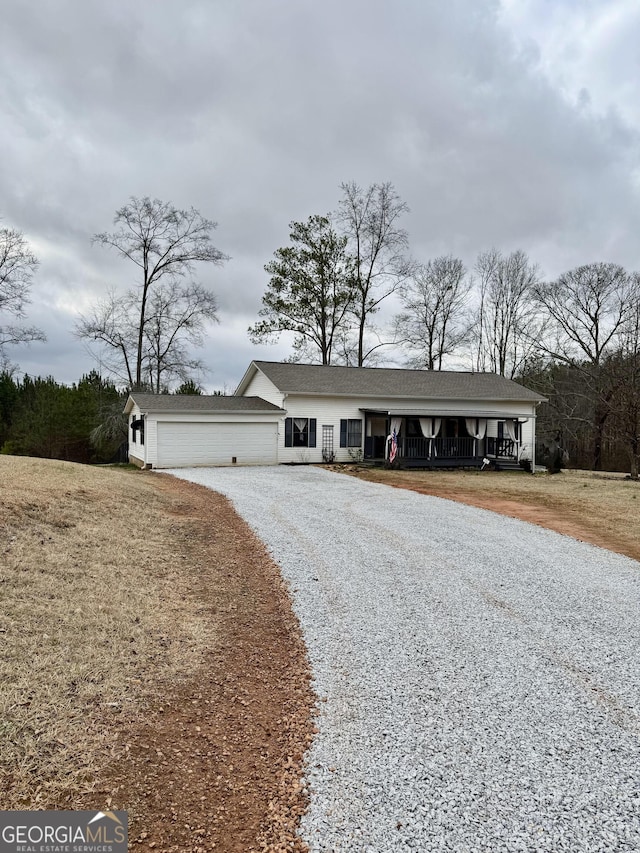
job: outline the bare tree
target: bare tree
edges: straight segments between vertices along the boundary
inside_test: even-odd
[[[536,298],[550,319],[552,337],[544,347],[551,356],[564,362],[576,365],[585,361],[592,365],[598,365],[608,350],[615,345],[616,339],[623,329],[630,313],[631,307],[629,288],[630,280],[625,270],[617,264],[599,262],[581,266],[562,274],[556,281],[536,284],[535,292]]]
[[[176,380],[184,382],[205,371],[202,362],[191,354],[191,348],[201,346],[207,322],[217,322],[216,299],[205,287],[192,283],[184,285],[173,279],[156,286],[147,301],[141,360],[141,382],[137,384],[138,388],[144,387],[155,393],[160,393]],[[136,387],[135,367],[136,363],[138,330],[137,324],[138,292],[131,289],[122,295],[112,291],[103,299],[97,302],[90,314],[82,316],[76,324],[76,335],[82,339],[99,342],[99,355],[93,353],[100,363],[102,372],[106,372],[125,383],[130,388]]]
[[[615,390],[611,406],[614,425],[614,433],[625,449],[631,478],[638,479],[640,474],[640,274],[636,273],[630,275],[627,292],[628,312],[619,337],[619,348],[605,366],[608,371],[612,370],[618,375],[614,382]]]
[[[462,261],[451,256],[442,256],[417,266],[411,278],[401,286],[399,291],[404,311],[396,317],[397,338],[411,351],[410,366],[441,371],[444,357],[454,353],[467,337],[469,328],[465,310],[471,285],[466,276],[466,271]]]
[[[123,382],[130,388],[134,388],[136,383],[137,305],[137,293],[130,291],[122,295],[111,289],[104,298],[98,299],[89,313],[80,316],[75,327],[75,336],[81,339],[98,343],[99,355],[88,346],[89,351],[100,362],[100,373],[106,373]]]
[[[569,365],[581,375],[582,393],[589,398],[592,414],[592,464],[595,469],[601,468],[604,431],[620,381],[615,370],[607,369],[607,359],[620,349],[623,334],[629,323],[634,303],[631,289],[632,281],[624,269],[616,264],[599,262],[581,266],[562,274],[556,281],[537,284],[536,297],[549,322],[549,333],[541,345],[548,355],[557,361]]]
[[[390,347],[401,347],[402,343],[395,328],[391,327],[382,329],[370,328],[366,336],[365,357],[367,367],[383,366],[387,360],[384,356],[382,349]],[[358,366],[358,347],[353,335],[353,325],[345,324],[341,329],[334,341],[333,356],[333,362],[346,366]]]
[[[0,315],[7,314],[17,319],[25,317],[25,307],[30,301],[29,296],[33,275],[38,265],[38,260],[31,250],[25,238],[18,230],[3,227],[0,231]],[[44,333],[37,328],[13,324],[4,325],[0,326],[0,364],[7,366],[6,347],[15,344],[46,340]]]
[[[148,385],[154,393],[161,393],[172,381],[177,379],[184,383],[203,372],[204,367],[201,361],[190,356],[190,348],[202,346],[207,322],[218,322],[216,300],[213,294],[198,284],[181,285],[174,280],[155,288],[148,301],[148,314],[145,326],[145,347],[143,355],[143,375],[148,376]]]
[[[531,262],[525,252],[518,250],[506,256],[494,248],[479,255],[475,267],[479,288],[479,304],[475,329],[476,351],[475,366],[478,371],[489,370],[512,378],[526,367],[527,362],[536,353],[541,331],[541,321],[536,311],[534,295],[539,281],[538,266]]]
[[[371,318],[380,308],[382,302],[399,288],[412,268],[406,257],[408,246],[407,232],[400,226],[400,219],[409,209],[396,192],[392,183],[372,184],[365,191],[354,182],[341,184],[343,195],[337,216],[348,239],[348,248],[355,261],[356,297],[353,308],[357,323],[357,365],[362,366],[373,350],[378,348],[380,344],[367,351],[365,340]]]
[[[276,337],[283,331],[293,332],[296,357],[309,354],[320,356],[322,364],[330,364],[336,343],[348,319],[348,314],[355,297],[354,283],[355,279],[354,265],[346,250],[347,238],[337,234],[330,217],[316,215],[303,222],[292,222],[290,235],[291,245],[277,250],[274,259],[264,267],[271,279],[262,300],[263,306],[259,313],[264,318],[249,329],[251,340],[256,343]]]
[[[182,210],[156,199],[132,197],[129,203],[115,213],[114,223],[117,227],[114,232],[94,235],[93,242],[114,249],[122,257],[132,261],[139,270],[140,279],[135,291],[130,291],[115,315],[108,310],[105,319],[111,324],[120,320],[120,308],[127,308],[127,315],[131,314],[131,321],[120,328],[111,325],[106,331],[100,329],[93,321],[98,319],[108,305],[98,306],[99,310],[88,318],[82,317],[76,329],[78,336],[102,341],[120,353],[131,352],[131,322],[135,322],[135,336],[132,356],[127,358],[127,371],[132,387],[139,388],[145,384],[145,366],[146,336],[149,321],[148,306],[153,293],[163,281],[172,287],[190,277],[197,262],[220,264],[228,258],[211,243],[211,233],[217,224],[204,218],[196,209]],[[195,286],[190,282],[180,291],[186,301],[189,289]],[[135,292],[135,316],[132,310]],[[126,335],[124,347],[122,339]]]

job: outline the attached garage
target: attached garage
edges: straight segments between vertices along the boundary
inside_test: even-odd
[[[280,425],[285,414],[284,410],[258,397],[141,394],[133,392],[129,397],[124,411],[129,420],[129,460],[142,467],[164,468],[221,465],[270,465],[278,463],[278,441]]]
[[[277,464],[277,423],[257,423],[213,421],[202,423],[157,421],[157,467],[164,468],[204,465],[257,464]]]

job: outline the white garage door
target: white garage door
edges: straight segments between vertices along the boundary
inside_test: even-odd
[[[180,467],[199,465],[232,465],[235,459],[236,464],[277,464],[277,423],[184,423],[158,422],[158,457],[157,468]]]

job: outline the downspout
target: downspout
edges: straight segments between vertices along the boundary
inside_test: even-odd
[[[140,417],[141,417],[143,421],[144,439],[144,443],[143,447],[144,451],[144,468],[147,469],[148,465],[148,451],[147,453],[149,439],[147,426],[148,426],[147,420],[145,414],[141,413]]]
[[[282,396],[281,408],[285,410],[284,418],[279,421],[278,433],[277,448],[277,464],[279,464],[280,437],[280,424],[282,420],[286,419],[287,415],[286,400],[289,394],[283,393]],[[284,447],[284,429],[282,433],[283,441],[283,449]]]

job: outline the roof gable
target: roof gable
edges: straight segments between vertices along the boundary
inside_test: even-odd
[[[258,369],[284,394],[363,397],[376,397],[426,400],[499,400],[541,402],[544,397],[505,377],[492,373],[484,373],[418,370],[393,368],[365,368],[259,361],[254,361],[245,374],[238,388],[238,393],[245,387]]]

